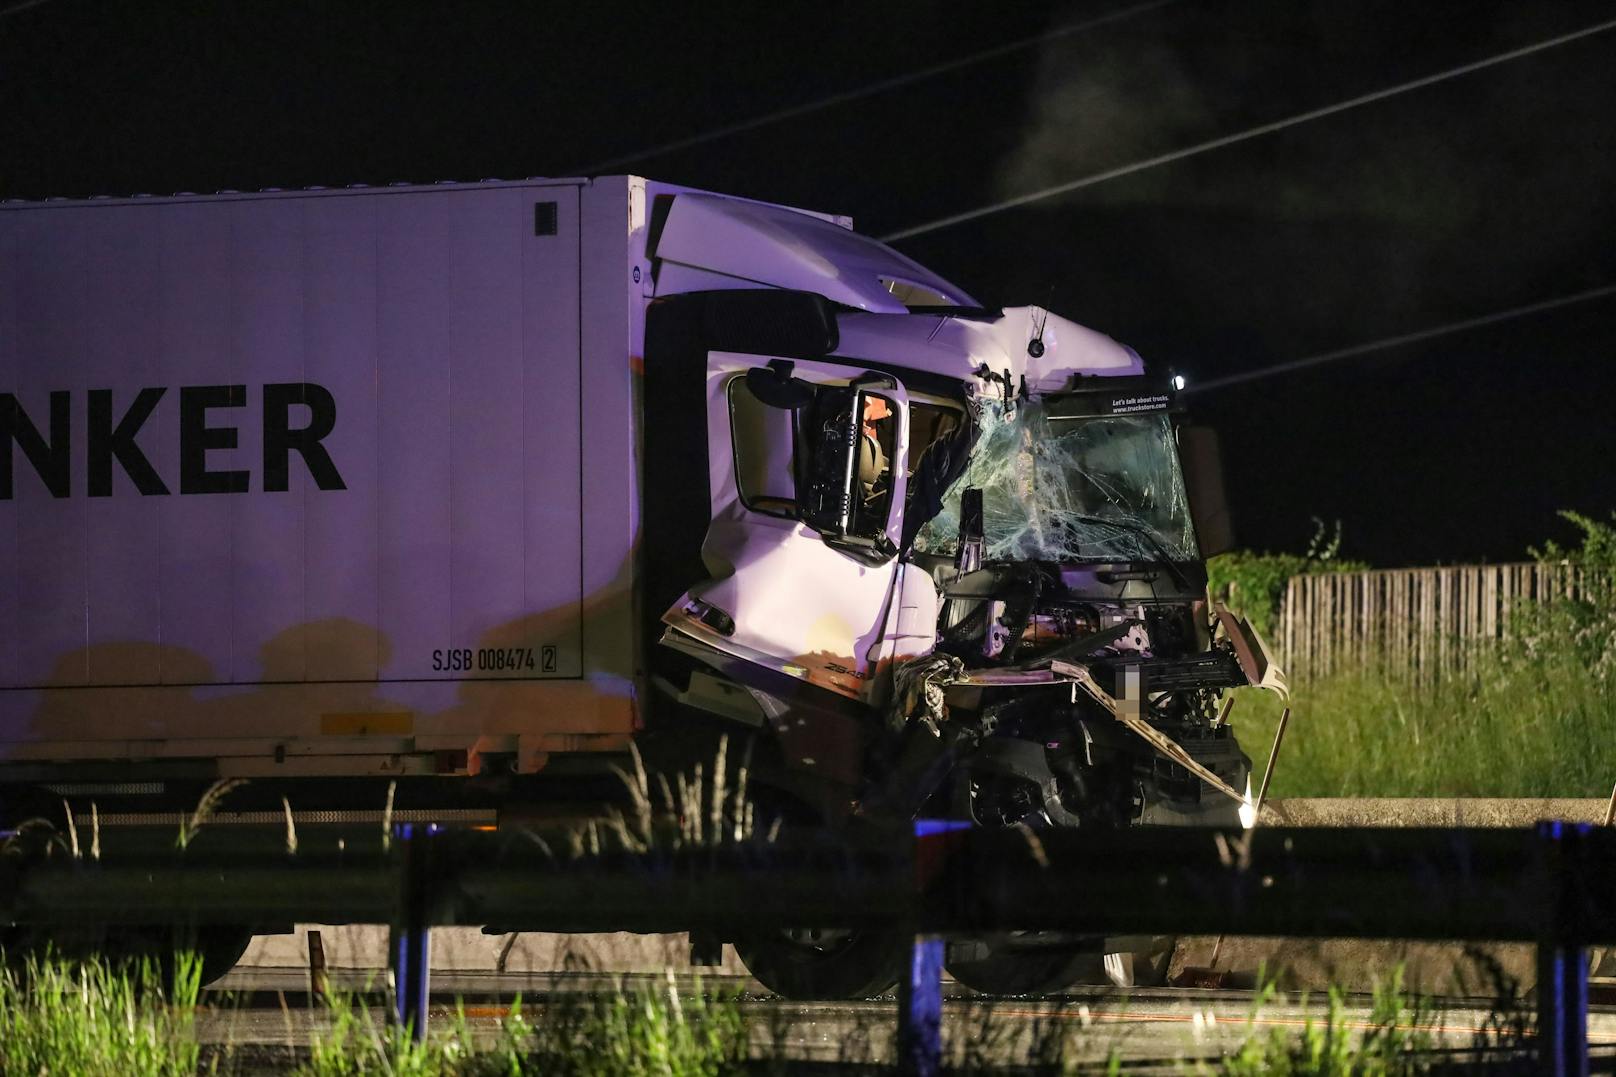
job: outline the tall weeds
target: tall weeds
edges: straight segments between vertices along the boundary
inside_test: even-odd
[[[729,1077],[745,1070],[750,1047],[749,1029],[734,997],[679,991],[670,969],[664,988],[617,989],[611,993],[564,998],[548,1004],[543,1020],[535,1026],[532,1072],[563,1077]]]
[[[530,1031],[518,999],[501,1022],[493,1044],[478,1044],[459,1004],[445,1027],[441,1017],[431,1036],[417,1042],[410,1028],[386,1023],[385,1015],[372,1011],[362,999],[339,993],[327,997],[328,1026],[311,1037],[308,1059],[295,1070],[297,1077],[358,1077],[375,1074],[390,1077],[493,1077],[534,1072],[524,1065]]]
[[[189,955],[177,955],[174,983],[165,994],[158,966],[148,961],[129,969],[99,961],[71,964],[55,960],[30,958],[18,969],[0,969],[0,1075],[103,1077],[190,1077],[197,1072],[200,1051],[194,1027],[200,972],[200,961]]]
[[[1507,640],[1476,649],[1465,672],[1445,674],[1437,683],[1413,684],[1405,670],[1365,667],[1296,686],[1295,714],[1271,792],[1278,796],[1422,796],[1603,797],[1616,779],[1616,739],[1609,735],[1611,715],[1616,713],[1616,526],[1571,513],[1564,516],[1582,532],[1580,545],[1568,549],[1551,543],[1535,554],[1543,560],[1574,565],[1580,580],[1580,596],[1518,609]],[[1237,733],[1249,749],[1268,743],[1281,707],[1268,693],[1242,690],[1248,698],[1236,712]]]
[[[1297,686],[1293,716],[1270,796],[1383,796],[1604,797],[1616,778],[1616,739],[1609,735],[1611,715],[1616,713],[1616,679],[1598,680],[1571,654],[1547,653],[1529,663],[1483,665],[1432,685],[1410,686],[1405,679],[1367,668]],[[1244,746],[1255,755],[1270,742],[1281,705],[1267,693],[1241,689],[1245,697],[1233,723]]]
[[[613,768],[628,796],[628,811],[611,808],[603,820],[590,822],[568,834],[571,856],[597,855],[609,848],[636,853],[715,847],[752,841],[758,837],[773,842],[781,824],[775,818],[766,834],[758,835],[756,807],[749,794],[750,743],[737,761],[730,758],[729,736],[720,736],[710,770],[699,762],[687,773],[666,774],[649,772],[636,746],[630,745],[632,769]]]
[[[1347,1020],[1343,991],[1332,987],[1323,1017],[1306,1016],[1299,1032],[1284,1028],[1257,1032],[1254,1021],[1278,997],[1272,982],[1260,990],[1252,1007],[1253,1028],[1239,1049],[1213,1066],[1202,1065],[1198,1072],[1226,1077],[1400,1077],[1431,1072],[1437,1039],[1432,1031],[1437,1013],[1429,1000],[1403,992],[1400,968],[1390,979],[1376,986],[1369,1016],[1363,1023]]]

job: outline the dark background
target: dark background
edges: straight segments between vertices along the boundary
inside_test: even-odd
[[[947,73],[690,148],[622,162],[613,159],[1125,8],[1126,0],[1046,4],[380,4],[306,3],[104,4],[82,0],[0,5],[0,199],[626,172],[853,215],[863,231],[878,235],[1345,99],[1614,18],[1613,4],[1344,0],[1182,0]],[[1038,303],[1107,332],[1198,382],[1616,283],[1616,32],[1608,32],[1372,105],[897,244],[991,304]],[[1194,395],[1195,411],[1222,431],[1241,540],[1254,548],[1301,550],[1319,518],[1343,523],[1343,554],[1390,565],[1519,558],[1529,545],[1573,533],[1553,515],[1563,507],[1603,516],[1614,507],[1616,296]]]

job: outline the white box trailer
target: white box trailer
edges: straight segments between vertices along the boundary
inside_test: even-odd
[[[638,179],[614,178],[5,205],[0,211],[0,617],[0,761],[210,758],[221,775],[364,774],[475,767],[478,752],[511,752],[526,771],[555,751],[622,748],[634,726],[631,568],[637,515],[634,378],[649,280],[644,254],[648,203],[660,190]]]
[[[525,774],[559,753],[622,751],[635,731],[642,659],[637,604],[639,390],[646,310],[654,295],[736,288],[805,287],[853,309],[905,311],[890,293],[890,272],[951,297],[951,287],[889,249],[850,232],[851,221],[625,177],[0,204],[0,778],[14,780],[137,772],[212,778],[476,773],[484,756]],[[701,474],[688,474],[690,499],[705,509]]]

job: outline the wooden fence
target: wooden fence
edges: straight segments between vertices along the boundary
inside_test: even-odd
[[[1277,645],[1282,666],[1294,682],[1358,667],[1377,665],[1391,672],[1406,671],[1411,678],[1429,680],[1465,668],[1480,644],[1506,638],[1516,609],[1524,604],[1577,596],[1582,592],[1574,566],[1515,562],[1508,564],[1382,570],[1291,577],[1280,613]]]

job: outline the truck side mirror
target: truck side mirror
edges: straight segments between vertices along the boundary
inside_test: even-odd
[[[1208,427],[1186,426],[1179,429],[1179,448],[1191,513],[1203,558],[1208,558],[1232,549],[1234,545],[1233,525],[1226,496],[1219,441],[1215,431]]]
[[[810,456],[802,479],[806,495],[799,498],[802,521],[822,534],[829,544],[871,564],[882,564],[896,555],[896,547],[889,533],[894,506],[902,504],[902,460],[886,458],[886,448],[864,434],[866,403],[873,398],[885,404],[889,415],[895,412],[900,423],[905,421],[902,403],[886,399],[889,392],[901,392],[890,378],[867,375],[846,388],[819,388],[810,414]]]
[[[817,424],[810,439],[810,456],[806,473],[806,495],[802,499],[802,521],[829,538],[845,538],[851,533],[856,479],[856,451],[859,439],[861,415],[856,405],[859,394],[851,389],[821,389],[813,418]]]

